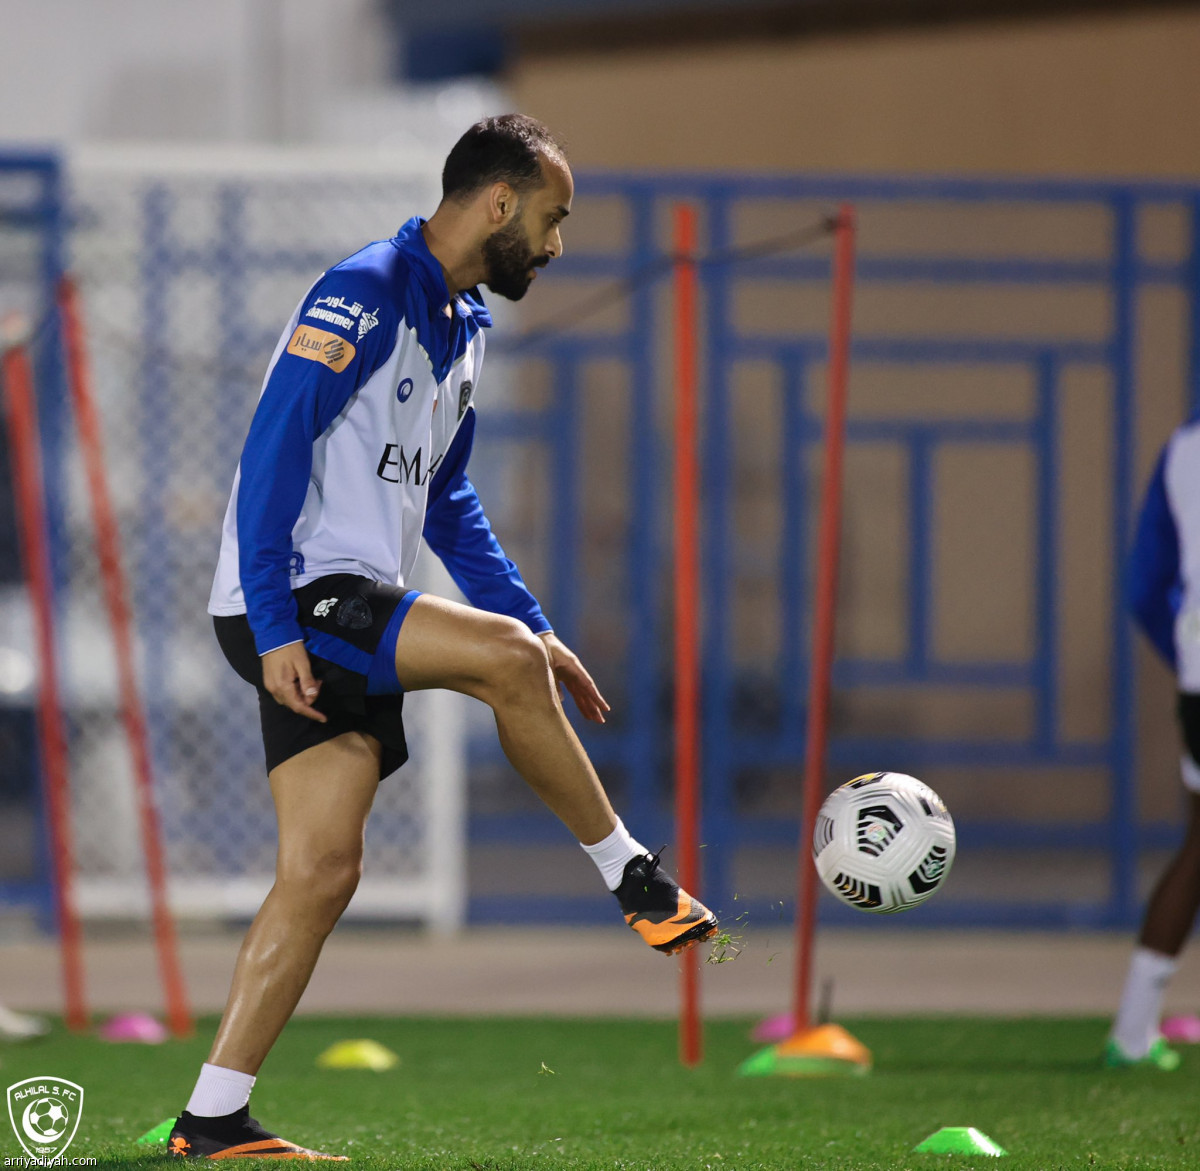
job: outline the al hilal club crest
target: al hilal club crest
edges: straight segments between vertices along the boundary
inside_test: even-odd
[[[52,1159],[62,1155],[74,1139],[82,1112],[84,1093],[83,1087],[63,1078],[43,1076],[30,1078],[9,1086],[7,1090],[8,1114],[15,1134],[27,1154],[34,1159]]]

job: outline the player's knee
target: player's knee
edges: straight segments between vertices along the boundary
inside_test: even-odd
[[[552,691],[549,659],[545,644],[522,623],[513,620],[498,625],[491,648],[492,670],[492,690],[494,697],[501,701],[538,695],[544,690],[548,695]]]
[[[280,869],[279,880],[303,902],[313,916],[327,923],[330,930],[356,891],[362,872],[362,848],[347,847],[310,851]]]

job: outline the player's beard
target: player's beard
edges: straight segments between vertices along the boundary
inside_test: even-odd
[[[518,301],[526,294],[533,278],[532,269],[546,265],[550,258],[545,255],[538,257],[530,247],[519,217],[507,226],[498,230],[486,239],[483,245],[483,255],[487,270],[486,285],[491,291],[512,301]]]

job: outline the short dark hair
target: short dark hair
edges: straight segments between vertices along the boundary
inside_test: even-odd
[[[447,156],[442,175],[443,199],[463,200],[483,188],[497,182],[506,182],[520,194],[541,184],[541,155],[549,153],[565,158],[565,151],[546,126],[535,118],[513,113],[485,118],[473,125],[458,141]]]

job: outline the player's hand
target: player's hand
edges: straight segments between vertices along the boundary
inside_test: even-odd
[[[261,657],[264,686],[278,703],[312,720],[323,723],[327,722],[327,717],[312,706],[319,693],[321,681],[313,677],[309,658],[303,642],[297,642],[272,650]]]
[[[605,714],[612,709],[599,691],[594,681],[575,654],[561,642],[553,632],[545,632],[539,636],[546,645],[552,669],[557,680],[571,695],[582,715],[588,720],[601,724],[605,723]]]

